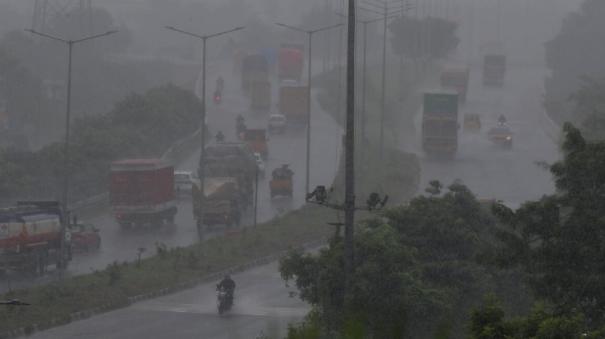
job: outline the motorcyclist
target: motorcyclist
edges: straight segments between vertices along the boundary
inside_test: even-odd
[[[223,143],[225,141],[225,137],[223,133],[221,132],[223,131],[219,131],[216,135],[215,137],[217,142],[219,143]]]
[[[506,124],[507,122],[507,120],[505,116],[501,114],[498,119],[498,124],[501,126]]]
[[[229,274],[227,274],[223,279],[217,286],[218,291],[225,291],[230,302],[233,302],[233,298],[235,289],[236,288],[236,284]]]
[[[241,138],[242,133],[247,129],[246,124],[245,126],[245,121],[242,115],[241,114],[237,116],[236,121],[236,132],[238,137]]]
[[[220,76],[219,76],[216,82],[216,91],[221,94],[224,88],[224,79]]]

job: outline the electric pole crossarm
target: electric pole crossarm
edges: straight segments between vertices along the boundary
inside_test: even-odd
[[[116,30],[111,30],[104,33],[86,37],[79,39],[71,41],[68,41],[75,44],[81,42],[98,38],[113,34],[119,32]]]
[[[44,37],[57,41],[59,41],[68,44],[75,44],[81,42],[98,38],[110,35],[119,32],[116,30],[111,30],[104,33],[94,35],[74,40],[69,40],[58,37],[37,31],[32,29],[25,29],[25,31]]]
[[[44,33],[42,33],[32,29],[25,29],[25,31],[44,37],[54,40],[59,41],[65,43],[69,43],[69,41],[68,40],[57,37]]]

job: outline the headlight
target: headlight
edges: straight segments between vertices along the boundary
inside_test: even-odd
[[[512,139],[512,137],[511,136],[507,136],[506,139],[507,141],[511,141]]]

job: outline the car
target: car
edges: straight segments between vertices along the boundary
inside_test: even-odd
[[[259,176],[264,177],[265,173],[265,164],[262,157],[260,153],[254,153],[254,155],[256,162],[259,174]]]
[[[186,193],[191,193],[193,185],[195,181],[195,177],[191,171],[174,171],[174,181],[175,191],[177,194]]]
[[[280,114],[272,114],[269,118],[268,129],[270,133],[284,133],[286,129],[287,121],[286,117],[284,115]]]
[[[70,225],[69,228],[71,239],[71,245],[73,250],[80,252],[88,252],[92,250],[98,250],[101,245],[101,238],[99,234],[99,229],[90,224],[83,224],[79,223],[74,225]]]

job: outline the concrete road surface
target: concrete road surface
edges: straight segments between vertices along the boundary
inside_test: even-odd
[[[288,323],[300,321],[309,310],[308,306],[297,298],[289,296],[291,292],[295,292],[295,288],[287,288],[277,272],[277,264],[273,263],[232,276],[237,285],[235,300],[235,305],[232,311],[222,316],[217,313],[215,288],[216,282],[208,283],[187,291],[135,304],[127,308],[115,311],[32,335],[32,339],[68,338],[89,339],[98,338],[131,339],[172,338],[177,339],[198,338],[235,339],[252,339],[263,333],[273,338],[283,337],[287,332]]]
[[[542,85],[546,70],[540,65],[526,66],[509,65],[504,89],[483,88],[480,67],[474,67],[471,71],[471,80],[467,102],[460,110],[460,119],[459,148],[454,160],[438,160],[425,155],[421,148],[419,132],[412,141],[408,139],[404,147],[419,154],[422,159],[422,189],[426,188],[430,180],[439,180],[446,186],[459,179],[465,184],[480,198],[498,199],[513,207],[517,207],[526,200],[539,198],[554,191],[554,185],[549,172],[539,165],[542,162],[552,163],[560,158],[555,140],[547,135],[541,126],[544,112],[541,103],[543,90]],[[503,149],[492,144],[487,137],[488,130],[497,124],[497,118],[501,113],[506,117],[513,132],[513,147],[509,150]],[[481,116],[482,130],[476,134],[464,132],[462,120],[465,113],[475,113]],[[415,121],[416,130],[421,131],[421,111]]]
[[[108,207],[100,208],[95,214],[80,218],[85,222],[91,223],[100,229],[102,244],[100,250],[87,253],[76,253],[66,273],[72,275],[82,274],[105,268],[109,264],[115,261],[132,261],[136,259],[139,248],[145,248],[144,257],[156,254],[156,243],[163,243],[170,247],[190,245],[198,241],[198,234],[193,217],[191,199],[185,196],[180,199],[175,224],[155,229],[142,229],[131,231],[122,231]],[[266,164],[266,175],[259,180],[258,212],[258,222],[264,222],[278,215],[301,206],[304,202],[306,136],[304,128],[288,130],[284,135],[271,135],[269,142],[269,155]],[[235,121],[238,114],[244,115],[248,128],[265,128],[267,124],[268,114],[253,114],[248,112],[249,101],[238,89],[241,81],[238,75],[231,72],[231,65],[227,62],[223,64],[210,64],[208,79],[208,123],[212,137],[220,130],[226,135],[228,141],[235,141]],[[313,103],[311,187],[321,184],[330,185],[334,179],[338,163],[341,129],[334,120],[320,109],[317,103]],[[294,198],[270,198],[269,185],[271,170],[283,164],[289,164],[294,173]],[[47,283],[57,279],[59,272],[51,272],[45,276],[35,279],[19,276],[10,276],[0,284],[0,292],[15,288]],[[215,81],[219,74],[225,79],[225,91],[222,104],[215,106],[211,99]],[[199,148],[180,164],[176,168],[183,170],[197,171],[199,160]],[[203,230],[206,238],[223,234],[228,229],[221,226]],[[243,225],[251,225],[253,220],[253,209],[248,209],[244,216]],[[277,81],[272,81],[274,93],[277,93]],[[277,95],[273,94],[274,108],[277,104]]]

